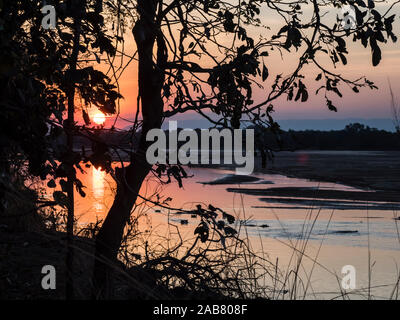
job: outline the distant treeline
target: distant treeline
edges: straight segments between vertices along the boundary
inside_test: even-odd
[[[318,130],[309,130],[297,131],[291,130],[278,133],[273,133],[268,129],[255,128],[256,144],[256,149],[262,146],[278,151],[279,150],[400,150],[400,133],[390,132],[373,128],[357,123],[347,125],[343,130],[320,131]],[[99,140],[115,146],[123,146],[129,150],[131,140],[136,140],[135,146],[139,138],[138,136],[133,136],[129,131],[113,131],[104,129],[98,131],[97,136]],[[90,140],[83,137],[77,137],[75,141],[75,145],[80,148],[81,146],[90,147],[91,144]],[[200,148],[200,129],[195,129],[199,138],[199,150]],[[179,142],[177,146],[180,146],[186,142]],[[168,130],[165,130],[166,135],[168,136]],[[220,145],[223,146],[223,137]],[[179,133],[183,128],[178,128]]]
[[[291,130],[282,132],[280,135],[281,143],[279,143],[275,136],[271,133],[267,134],[265,137],[270,145],[274,148],[292,149],[325,150],[400,150],[400,133],[390,132],[373,128],[358,123],[354,123],[346,126],[343,130],[321,131],[313,130],[295,131]]]

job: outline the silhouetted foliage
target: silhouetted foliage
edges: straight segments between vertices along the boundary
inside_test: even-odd
[[[319,84],[316,94],[323,93],[328,110],[339,111],[332,101],[334,97],[342,98],[342,87],[347,86],[357,93],[363,88],[376,89],[375,83],[363,77],[349,79],[334,71],[337,64],[348,65],[348,41],[358,42],[371,51],[371,64],[376,67],[382,59],[381,45],[397,39],[393,32],[395,17],[390,10],[379,12],[373,1],[352,0],[304,1],[253,0],[243,1],[201,0],[84,0],[46,1],[55,6],[57,14],[56,29],[41,29],[41,1],[4,1],[0,1],[0,132],[1,154],[0,173],[8,175],[16,158],[26,162],[30,173],[48,181],[48,187],[54,188],[59,184],[61,191],[54,192],[54,201],[69,210],[68,226],[69,234],[73,233],[73,186],[84,197],[83,185],[76,177],[76,170],[84,172],[81,162],[103,168],[117,180],[117,191],[115,200],[97,235],[94,280],[94,297],[109,297],[110,266],[116,262],[124,231],[144,180],[151,170],[161,177],[173,177],[181,185],[185,175],[179,166],[152,167],[145,158],[147,147],[146,135],[149,130],[160,127],[163,121],[177,114],[195,111],[219,127],[239,128],[246,121],[258,128],[258,136],[271,132],[279,138],[280,128],[272,117],[276,101],[282,97],[301,103],[308,101],[312,93],[309,88],[313,82]],[[130,143],[129,148],[109,144],[101,138],[101,131],[90,127],[89,107],[95,107],[107,114],[118,113],[118,101],[121,97],[118,80],[130,61],[137,61],[139,92],[136,117],[132,126],[132,136],[140,135],[140,142]],[[346,30],[340,20],[330,21],[325,12],[348,4],[354,6],[357,24]],[[276,51],[285,59],[294,59],[297,65],[286,74],[271,72],[271,57]],[[111,165],[111,150],[117,154],[121,152],[129,155],[130,164],[114,171]],[[85,148],[73,148],[75,136],[83,136],[92,142],[91,154],[86,154]],[[368,129],[351,126],[343,135],[357,137],[372,136]],[[127,33],[133,31],[135,53],[126,55],[124,43]],[[263,14],[275,15],[281,18],[273,30],[263,18]],[[265,160],[272,147],[261,139],[257,142]],[[208,235],[203,221],[196,230],[199,239],[206,242]],[[80,110],[85,125],[77,125],[74,116]],[[257,87],[263,89],[259,101],[255,101],[254,92]],[[106,73],[94,67],[101,63],[109,68]],[[225,234],[235,234],[232,228],[224,227]],[[122,63],[115,69],[117,57]],[[329,135],[327,145],[333,144]],[[304,14],[309,8],[313,14]],[[323,64],[324,59],[332,63]]]
[[[380,130],[357,123],[348,124],[343,130],[333,130],[329,131],[311,130],[293,131],[295,130],[281,131],[279,136],[281,140],[277,141],[276,135],[270,132],[264,135],[264,141],[274,150],[352,150],[400,150],[400,141],[398,133]]]

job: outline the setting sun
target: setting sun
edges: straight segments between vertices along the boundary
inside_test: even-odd
[[[94,114],[93,119],[94,122],[99,125],[104,124],[104,123],[106,119],[105,115],[104,114],[99,112],[99,113]]]

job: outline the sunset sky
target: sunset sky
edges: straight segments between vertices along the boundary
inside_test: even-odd
[[[362,89],[358,95],[350,90],[343,90],[344,97],[342,99],[331,96],[333,101],[338,108],[338,113],[330,112],[325,104],[322,94],[315,96],[315,82],[310,83],[310,99],[305,103],[288,102],[285,97],[275,102],[275,118],[279,120],[288,120],[295,121],[325,119],[324,125],[334,127],[335,119],[391,119],[390,98],[388,83],[390,81],[398,101],[400,101],[400,40],[394,44],[390,42],[385,45],[381,45],[382,53],[382,60],[378,67],[373,67],[371,61],[371,51],[369,47],[365,49],[360,44],[354,45],[349,38],[347,42],[349,48],[348,65],[338,67],[335,71],[354,79],[364,75],[378,86],[379,90]],[[121,102],[121,117],[133,120],[136,110],[137,88],[137,65],[133,61],[125,71],[120,80],[120,89],[124,98]],[[265,61],[269,69],[271,76],[264,85],[270,87],[276,74],[280,73],[287,74],[293,69],[296,59],[286,54],[283,61],[280,56],[270,56]],[[266,24],[273,26],[281,27],[282,23],[268,11],[262,13],[262,21]],[[400,34],[400,5],[393,10],[397,15],[394,25],[394,32],[398,37]],[[201,118],[193,113],[177,117],[178,120],[192,120],[190,126],[196,126],[195,120]],[[135,53],[135,46],[131,34],[128,32],[126,45],[128,53]],[[377,5],[378,11],[383,12],[395,1],[391,0],[383,4]],[[313,79],[316,75],[312,69],[308,68],[302,73]],[[261,101],[263,97],[263,91],[258,89],[255,93],[255,101]],[[120,119],[116,125],[122,129],[130,124]],[[114,121],[110,117],[105,124],[109,124]],[[375,122],[379,128],[379,121],[372,120],[372,126]],[[332,17],[339,13],[329,12]],[[331,119],[331,125],[325,120]]]

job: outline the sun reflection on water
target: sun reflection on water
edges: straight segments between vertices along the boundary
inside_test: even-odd
[[[93,195],[95,200],[93,204],[94,207],[97,212],[102,212],[104,208],[103,202],[104,198],[104,184],[105,172],[100,169],[100,168],[96,169],[95,167],[92,167],[92,179]]]

